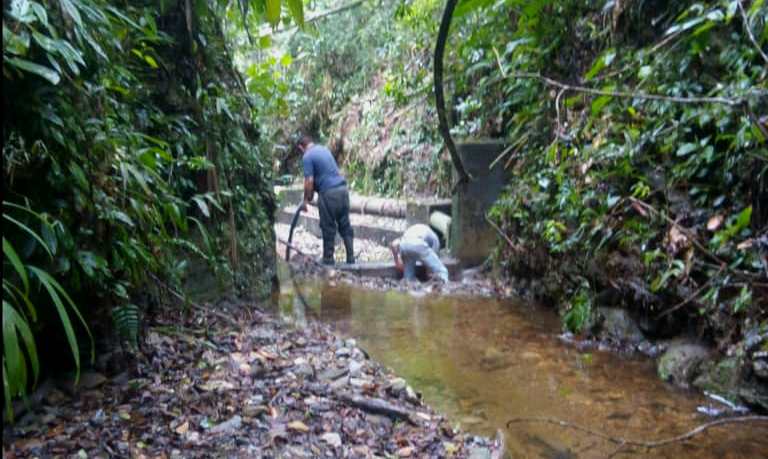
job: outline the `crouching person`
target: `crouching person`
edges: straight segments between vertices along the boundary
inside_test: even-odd
[[[401,272],[407,281],[416,280],[415,271],[416,263],[421,262],[427,270],[429,275],[444,282],[448,282],[448,271],[438,256],[440,245],[439,238],[426,224],[415,224],[408,228],[400,239],[394,241],[390,247],[394,258],[396,269]]]

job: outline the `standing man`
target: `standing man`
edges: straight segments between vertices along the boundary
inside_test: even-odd
[[[402,273],[407,281],[415,280],[415,267],[417,262],[421,262],[427,269],[431,276],[439,279],[444,282],[448,282],[448,270],[439,258],[437,254],[440,248],[440,243],[436,234],[426,224],[415,224],[408,228],[400,239],[393,241],[390,247],[394,258],[396,269]]]
[[[312,201],[315,190],[318,194],[318,203],[323,243],[323,264],[334,265],[334,252],[335,238],[337,231],[342,237],[346,251],[346,262],[350,264],[355,262],[353,246],[353,231],[349,218],[349,195],[345,179],[340,173],[336,162],[330,151],[326,147],[315,144],[311,136],[303,135],[298,143],[298,148],[303,154],[304,184],[304,199],[301,210],[306,212],[308,203]]]

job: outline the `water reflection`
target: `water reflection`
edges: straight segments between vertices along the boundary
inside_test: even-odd
[[[315,319],[332,324],[340,335],[356,338],[372,357],[391,367],[424,395],[425,400],[467,430],[491,436],[513,416],[547,416],[560,418],[616,436],[640,440],[648,440],[677,435],[709,420],[696,413],[696,406],[704,402],[700,396],[672,388],[656,378],[652,361],[644,359],[623,359],[605,352],[584,353],[562,344],[555,338],[560,322],[552,311],[525,304],[474,298],[448,297],[417,297],[397,292],[370,291],[342,285],[305,285],[301,287],[309,307],[305,309],[288,284],[281,297],[281,312],[299,323]],[[688,442],[650,451],[624,449],[614,457],[710,458],[731,457],[768,457],[768,427],[753,425],[739,425],[713,430]],[[617,446],[591,436],[546,425],[516,424],[505,430],[512,457],[578,458],[607,457]]]

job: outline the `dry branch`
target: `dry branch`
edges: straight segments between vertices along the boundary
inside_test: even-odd
[[[671,308],[665,311],[658,315],[659,319],[664,317],[679,309],[692,301],[706,288],[720,275],[725,268],[723,265],[716,274],[712,276],[698,288],[687,298]]]
[[[394,419],[406,421],[413,425],[417,425],[413,413],[403,408],[401,408],[382,399],[376,398],[369,398],[357,395],[343,394],[339,394],[338,399],[350,405],[371,413],[376,414],[385,415]]]
[[[722,104],[734,107],[743,104],[743,99],[739,98],[709,97],[683,97],[644,93],[642,92],[608,91],[564,83],[542,75],[537,73],[522,72],[520,73],[511,73],[506,76],[509,78],[523,78],[538,79],[546,84],[566,90],[604,96],[650,100],[656,100],[686,104],[700,104],[713,103]]]
[[[631,446],[647,448],[655,448],[667,445],[673,443],[687,440],[713,427],[733,423],[768,422],[768,416],[753,415],[720,419],[703,424],[683,434],[659,440],[649,441],[633,440],[620,437],[614,437],[601,432],[566,421],[555,418],[543,417],[523,417],[513,418],[508,421],[506,425],[508,429],[511,424],[524,422],[535,423],[547,423],[584,432],[619,445],[623,448],[625,446]]]

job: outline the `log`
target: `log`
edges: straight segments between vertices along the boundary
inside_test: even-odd
[[[398,200],[392,199],[352,195],[350,198],[350,210],[357,213],[379,215],[395,218],[405,218],[406,214],[406,202]]]
[[[413,425],[418,425],[414,418],[413,413],[403,408],[397,406],[379,398],[369,398],[357,395],[347,394],[339,394],[338,399],[350,405],[374,414],[385,415],[393,419],[406,421]]]

